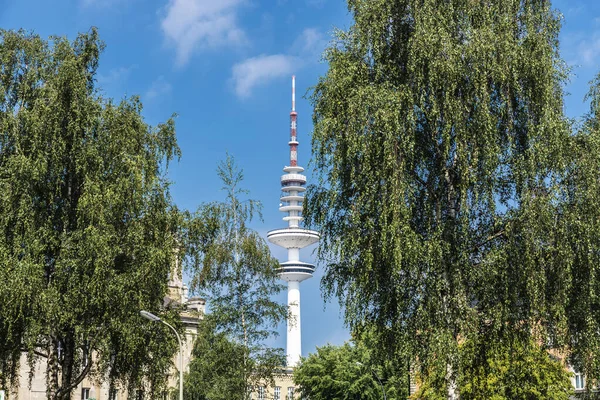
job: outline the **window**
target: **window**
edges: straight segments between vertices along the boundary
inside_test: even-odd
[[[280,400],[281,396],[281,387],[277,386],[274,389],[274,400]]]
[[[109,388],[108,400],[118,400],[117,395],[117,390],[115,388],[111,388],[110,390]]]
[[[258,389],[258,400],[265,400],[265,390],[264,386],[260,386]]]
[[[288,387],[288,389],[287,400],[293,400],[294,396],[294,387]]]
[[[90,395],[90,388],[82,388],[81,397],[82,400],[86,400],[89,399]]]
[[[585,388],[584,376],[580,373],[575,373],[575,389],[577,390],[581,390]]]

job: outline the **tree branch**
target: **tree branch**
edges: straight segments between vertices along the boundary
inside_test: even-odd
[[[472,252],[477,250],[484,245],[493,240],[505,234],[505,229],[503,229],[489,236],[484,240],[476,245],[472,248]]]
[[[32,350],[27,349],[25,348],[21,348],[21,352],[26,353],[27,353],[31,352],[41,357],[48,358],[48,354],[46,354],[34,349]]]

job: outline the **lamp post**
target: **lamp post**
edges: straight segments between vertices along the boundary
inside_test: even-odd
[[[387,399],[384,386],[378,375],[376,373],[372,368],[369,368],[370,372],[374,375],[381,387],[381,388],[383,395],[383,399],[386,400],[388,400]],[[362,367],[364,367],[364,363],[363,365],[362,363],[357,361],[356,364]]]
[[[140,313],[143,317],[151,321],[156,322],[161,322],[168,326],[175,334],[177,338],[179,346],[180,365],[179,368],[179,400],[183,400],[183,351],[182,344],[180,336],[173,326],[168,323],[157,316],[147,311],[140,311]]]

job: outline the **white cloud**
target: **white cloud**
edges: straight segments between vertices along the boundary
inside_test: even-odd
[[[132,65],[127,67],[120,67],[111,69],[107,74],[98,74],[96,78],[98,83],[103,86],[111,85],[123,82],[128,79],[131,73],[138,65]]]
[[[311,28],[306,28],[294,42],[291,48],[292,50],[290,54],[285,54],[263,55],[247,59],[233,66],[231,79],[234,85],[235,92],[239,98],[246,98],[250,96],[254,88],[260,85],[264,85],[275,79],[285,76],[288,76],[310,63],[317,61],[326,44],[324,37],[317,29]]]
[[[296,53],[302,55],[303,57],[320,57],[327,44],[327,42],[323,34],[315,28],[306,28],[295,41],[292,47]]]
[[[590,68],[597,65],[600,60],[600,30],[596,29],[591,31],[572,31],[564,34],[561,40],[561,53],[569,66],[576,67]]]
[[[146,100],[150,100],[162,96],[168,95],[171,92],[172,88],[171,84],[166,81],[164,76],[160,75],[156,80],[155,79],[148,90],[145,95]]]
[[[594,65],[600,54],[600,35],[596,34],[589,39],[584,40],[579,44],[578,49],[578,61],[584,66],[588,67]]]
[[[293,68],[301,62],[297,57],[288,55],[277,54],[275,55],[262,55],[247,59],[233,66],[232,71],[232,79],[236,94],[241,98],[246,98],[250,96],[253,89],[259,85],[265,84],[274,79],[292,74]]]
[[[237,10],[244,0],[169,0],[166,10],[166,14],[161,22],[162,30],[168,41],[174,44],[176,49],[176,64],[181,65],[186,64],[194,50],[201,48],[213,48],[228,45],[239,45],[246,42],[245,32],[237,25]]]
[[[578,2],[576,4],[572,4],[567,10],[567,15],[572,16],[570,17],[575,16],[582,13],[585,9],[586,8],[585,5]]]
[[[585,32],[581,31],[569,32],[562,37],[561,44],[561,52],[568,65],[575,67],[583,67],[585,68],[593,66],[600,60],[600,30],[594,30]]]

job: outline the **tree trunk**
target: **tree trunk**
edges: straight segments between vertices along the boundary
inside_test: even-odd
[[[447,400],[458,400],[459,398],[457,388],[457,384],[455,372],[451,362],[447,362],[447,371],[445,379],[447,386]]]
[[[56,345],[57,341],[52,338],[48,351],[47,368],[46,372],[47,376],[46,380],[47,384],[46,393],[48,400],[55,400],[56,398],[57,388],[59,387],[58,376],[58,369],[59,371],[57,348],[58,346]]]

